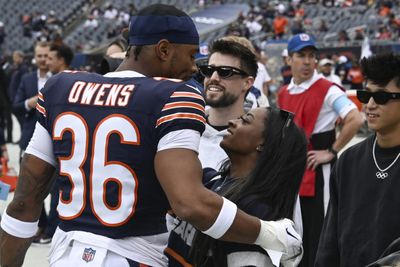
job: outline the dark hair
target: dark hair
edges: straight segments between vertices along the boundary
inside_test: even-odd
[[[242,179],[237,179],[221,194],[237,204],[240,208],[245,210],[255,201],[267,204],[270,209],[268,211],[268,220],[278,220],[284,218],[292,219],[295,204],[297,196],[306,165],[307,153],[307,142],[303,131],[295,125],[293,121],[288,125],[287,119],[279,109],[268,108],[269,111],[264,126],[263,136],[264,140],[264,150],[259,154],[255,167],[249,175],[249,176]],[[213,260],[214,266],[222,266],[226,265],[226,257],[219,248],[221,242],[199,232],[197,232],[192,246],[192,254],[195,266],[200,266],[207,259],[208,251],[212,249]],[[228,175],[231,165],[230,161],[226,161],[222,168],[222,178]]]
[[[141,52],[143,48],[143,46],[128,46],[125,57],[129,58],[133,50],[133,52],[134,60],[137,61],[138,59],[138,57]]]
[[[100,64],[100,68],[99,73],[103,75],[109,72],[114,72],[122,62],[124,60],[120,58],[113,58],[108,56],[104,56]]]
[[[66,65],[67,66],[69,66],[73,60],[74,54],[71,48],[63,44],[62,45],[52,44],[50,47],[50,51],[56,51],[57,53],[57,57],[62,58],[63,58]]]
[[[243,45],[237,42],[220,39],[213,42],[210,48],[210,57],[214,53],[218,52],[222,54],[231,55],[240,59],[240,67],[250,75],[255,78],[258,70],[257,59],[254,53],[249,49]]]
[[[400,87],[400,56],[392,53],[386,53],[384,54],[374,55],[368,58],[363,58],[360,63],[363,74],[366,78],[366,79],[370,80],[374,83],[381,86],[385,86],[394,79],[397,87]]]

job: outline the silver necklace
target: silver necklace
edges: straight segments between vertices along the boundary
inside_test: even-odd
[[[373,146],[373,156],[374,162],[376,166],[379,171],[376,172],[376,177],[379,179],[384,179],[388,177],[389,176],[387,172],[386,171],[392,167],[396,162],[399,158],[400,156],[400,152],[394,160],[389,166],[384,169],[381,169],[378,165],[375,154],[376,141],[377,139],[375,138]]]

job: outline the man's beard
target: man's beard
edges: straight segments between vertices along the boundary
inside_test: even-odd
[[[210,99],[207,97],[207,93],[206,91],[206,96],[205,98],[206,104],[214,108],[221,108],[230,106],[236,102],[238,100],[239,96],[236,96],[225,91],[222,95],[222,96],[217,99]]]
[[[327,77],[330,76],[331,73],[329,71],[328,73],[322,72],[323,76]]]

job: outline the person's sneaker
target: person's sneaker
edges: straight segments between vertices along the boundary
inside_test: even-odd
[[[46,234],[43,234],[39,240],[39,244],[47,244],[51,243],[52,239],[52,237]]]
[[[39,241],[42,235],[43,235],[44,229],[45,228],[39,227],[39,228],[37,232],[33,238],[32,243],[36,244],[40,242]]]
[[[44,233],[40,235],[35,237],[32,242],[32,243],[37,244],[47,244],[51,243],[52,239],[53,238],[48,235]]]

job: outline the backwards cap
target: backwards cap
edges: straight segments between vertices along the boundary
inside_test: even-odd
[[[188,44],[199,45],[199,35],[192,19],[184,12],[170,5],[159,4],[155,4],[144,8],[137,13],[131,20],[129,32],[129,45],[141,46],[142,45],[150,45],[158,43],[162,39],[166,39],[172,43],[183,44]]]

